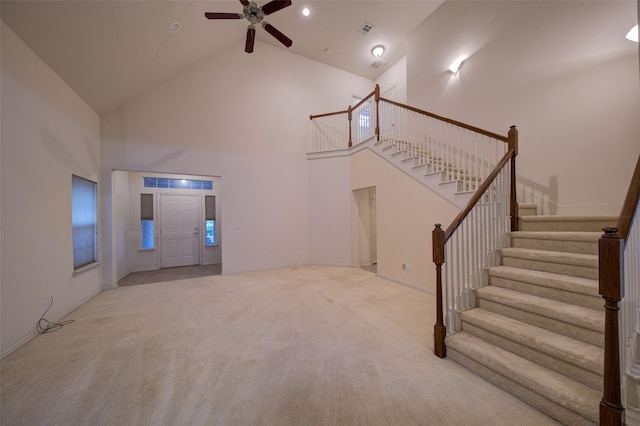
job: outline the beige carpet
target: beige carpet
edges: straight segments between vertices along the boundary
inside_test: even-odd
[[[442,360],[432,355],[433,297],[410,288],[389,282],[361,269],[310,266],[227,276],[214,276],[120,288],[100,294],[67,317],[76,321],[56,332],[39,336],[1,361],[1,425],[546,425],[556,423],[449,360]]]

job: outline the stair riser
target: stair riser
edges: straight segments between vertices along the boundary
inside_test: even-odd
[[[481,298],[477,297],[477,306],[492,312],[555,332],[562,335],[603,348],[604,339],[603,330],[597,331],[577,325],[559,321],[534,312],[524,311],[514,307],[505,305]]]
[[[589,266],[571,265],[534,260],[503,256],[502,259],[502,265],[547,272],[568,275],[576,277],[598,280],[598,270],[597,265],[593,267]]]
[[[591,242],[572,241],[550,240],[526,238],[520,238],[513,235],[511,247],[519,248],[556,251],[573,253],[598,255],[598,245],[597,241]]]
[[[525,216],[529,216],[536,215],[537,213],[537,206],[535,205],[523,203],[519,203],[518,208],[518,213],[520,217]]]
[[[498,277],[490,275],[488,284],[532,295],[588,308],[600,311],[604,311],[604,303],[602,298],[598,294],[592,295],[582,294],[551,287],[546,287],[526,282],[513,280],[508,278]]]
[[[586,368],[566,362],[564,359],[544,353],[533,348],[496,334],[486,329],[466,321],[463,313],[462,322],[462,330],[492,344],[516,354],[522,357],[586,385],[601,392],[603,385],[603,378],[601,370],[601,366],[593,365],[587,365]]]
[[[555,419],[563,424],[572,425],[592,425],[598,422],[598,413],[596,407],[593,412],[579,414],[559,405],[555,402],[519,384],[499,373],[477,362],[449,346],[447,354],[449,358],[490,382],[520,399],[540,411]]]

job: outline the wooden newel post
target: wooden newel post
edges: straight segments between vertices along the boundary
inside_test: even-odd
[[[380,141],[380,137],[379,116],[379,110],[380,92],[380,88],[378,84],[376,84],[375,88],[375,92],[376,114],[376,125],[375,129],[376,137],[376,141]]]
[[[445,261],[445,250],[444,252],[445,236],[444,231],[441,227],[441,224],[436,224],[435,228],[432,232],[433,260],[436,266],[436,323],[434,326],[434,352],[436,356],[442,358],[446,357],[446,348],[445,344],[446,328],[444,324],[443,315],[442,267],[442,265]]]
[[[351,148],[352,146],[352,108],[350,105],[348,108],[348,120],[349,134],[348,147]]]
[[[516,180],[516,158],[518,154],[518,131],[515,125],[511,125],[508,134],[508,149],[513,149],[514,153],[511,159],[510,196],[510,205],[511,227],[511,231],[517,231],[519,226],[518,219],[519,212],[518,211]]]
[[[605,324],[603,396],[600,405],[599,413],[600,417],[600,425],[623,425],[625,421],[624,408],[621,403],[620,362],[618,326],[618,304],[624,295],[624,288],[622,268],[623,239],[618,235],[618,228],[603,228],[604,234],[599,240],[599,292],[605,302]]]

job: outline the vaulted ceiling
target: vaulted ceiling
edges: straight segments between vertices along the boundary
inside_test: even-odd
[[[243,52],[247,24],[245,20],[206,20],[204,12],[242,13],[242,4],[236,0],[223,1],[99,0],[71,1],[45,0],[1,0],[0,17],[18,36],[99,114],[108,112],[145,90],[225,48],[236,48]],[[292,52],[373,80],[405,55],[406,36],[440,6],[444,0],[432,1],[337,0],[294,1],[292,5],[268,16],[268,22],[293,40]],[[387,63],[378,68],[372,67],[371,47],[379,44],[386,45],[386,50],[382,58]],[[255,39],[283,49],[288,49],[259,27]],[[367,23],[373,28],[365,35],[359,30]],[[306,7],[311,10],[310,16],[304,17],[301,10]],[[179,23],[179,32],[170,32],[170,26]]]

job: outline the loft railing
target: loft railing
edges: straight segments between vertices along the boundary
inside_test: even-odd
[[[484,180],[507,151],[507,137],[406,105],[380,97],[380,88],[376,85],[375,90],[357,104],[344,110],[326,114],[311,115],[311,152],[346,149],[363,142],[375,136],[377,141],[383,141],[413,159],[416,166],[426,166],[429,173],[443,173],[443,180],[463,182],[463,188],[467,191],[476,191]]]
[[[600,405],[600,425],[624,425],[625,416],[621,398],[619,319],[618,314],[620,301],[626,296],[622,305],[623,338],[635,343],[640,333],[640,325],[637,313],[638,309],[635,305],[640,298],[640,211],[638,207],[640,202],[640,155],[617,223],[616,228],[605,228],[603,236],[599,239],[599,292],[605,303],[605,326],[603,395]],[[626,353],[625,372],[631,376],[637,376],[640,369],[640,360],[636,351],[637,346],[633,345]]]
[[[507,246],[510,230],[517,230],[517,211],[515,181],[515,164],[518,148],[518,135],[516,127],[512,126],[507,136],[508,150],[481,185],[466,206],[444,231],[439,223],[432,232],[433,258],[436,268],[436,323],[434,327],[434,353],[443,359],[446,355],[445,339],[447,332],[452,333],[460,330],[460,312],[475,307],[474,290],[485,285],[484,269],[499,264],[498,250]]]
[[[312,122],[311,133],[311,145],[310,152],[322,152],[349,148],[377,135],[378,131],[378,115],[379,85],[376,89],[355,105],[344,110],[316,115],[309,115]]]
[[[345,141],[348,141],[348,146],[351,147],[351,140],[350,121],[348,117],[350,116],[350,109],[342,111],[310,116],[312,121],[311,136],[311,152],[320,152],[344,149]]]

